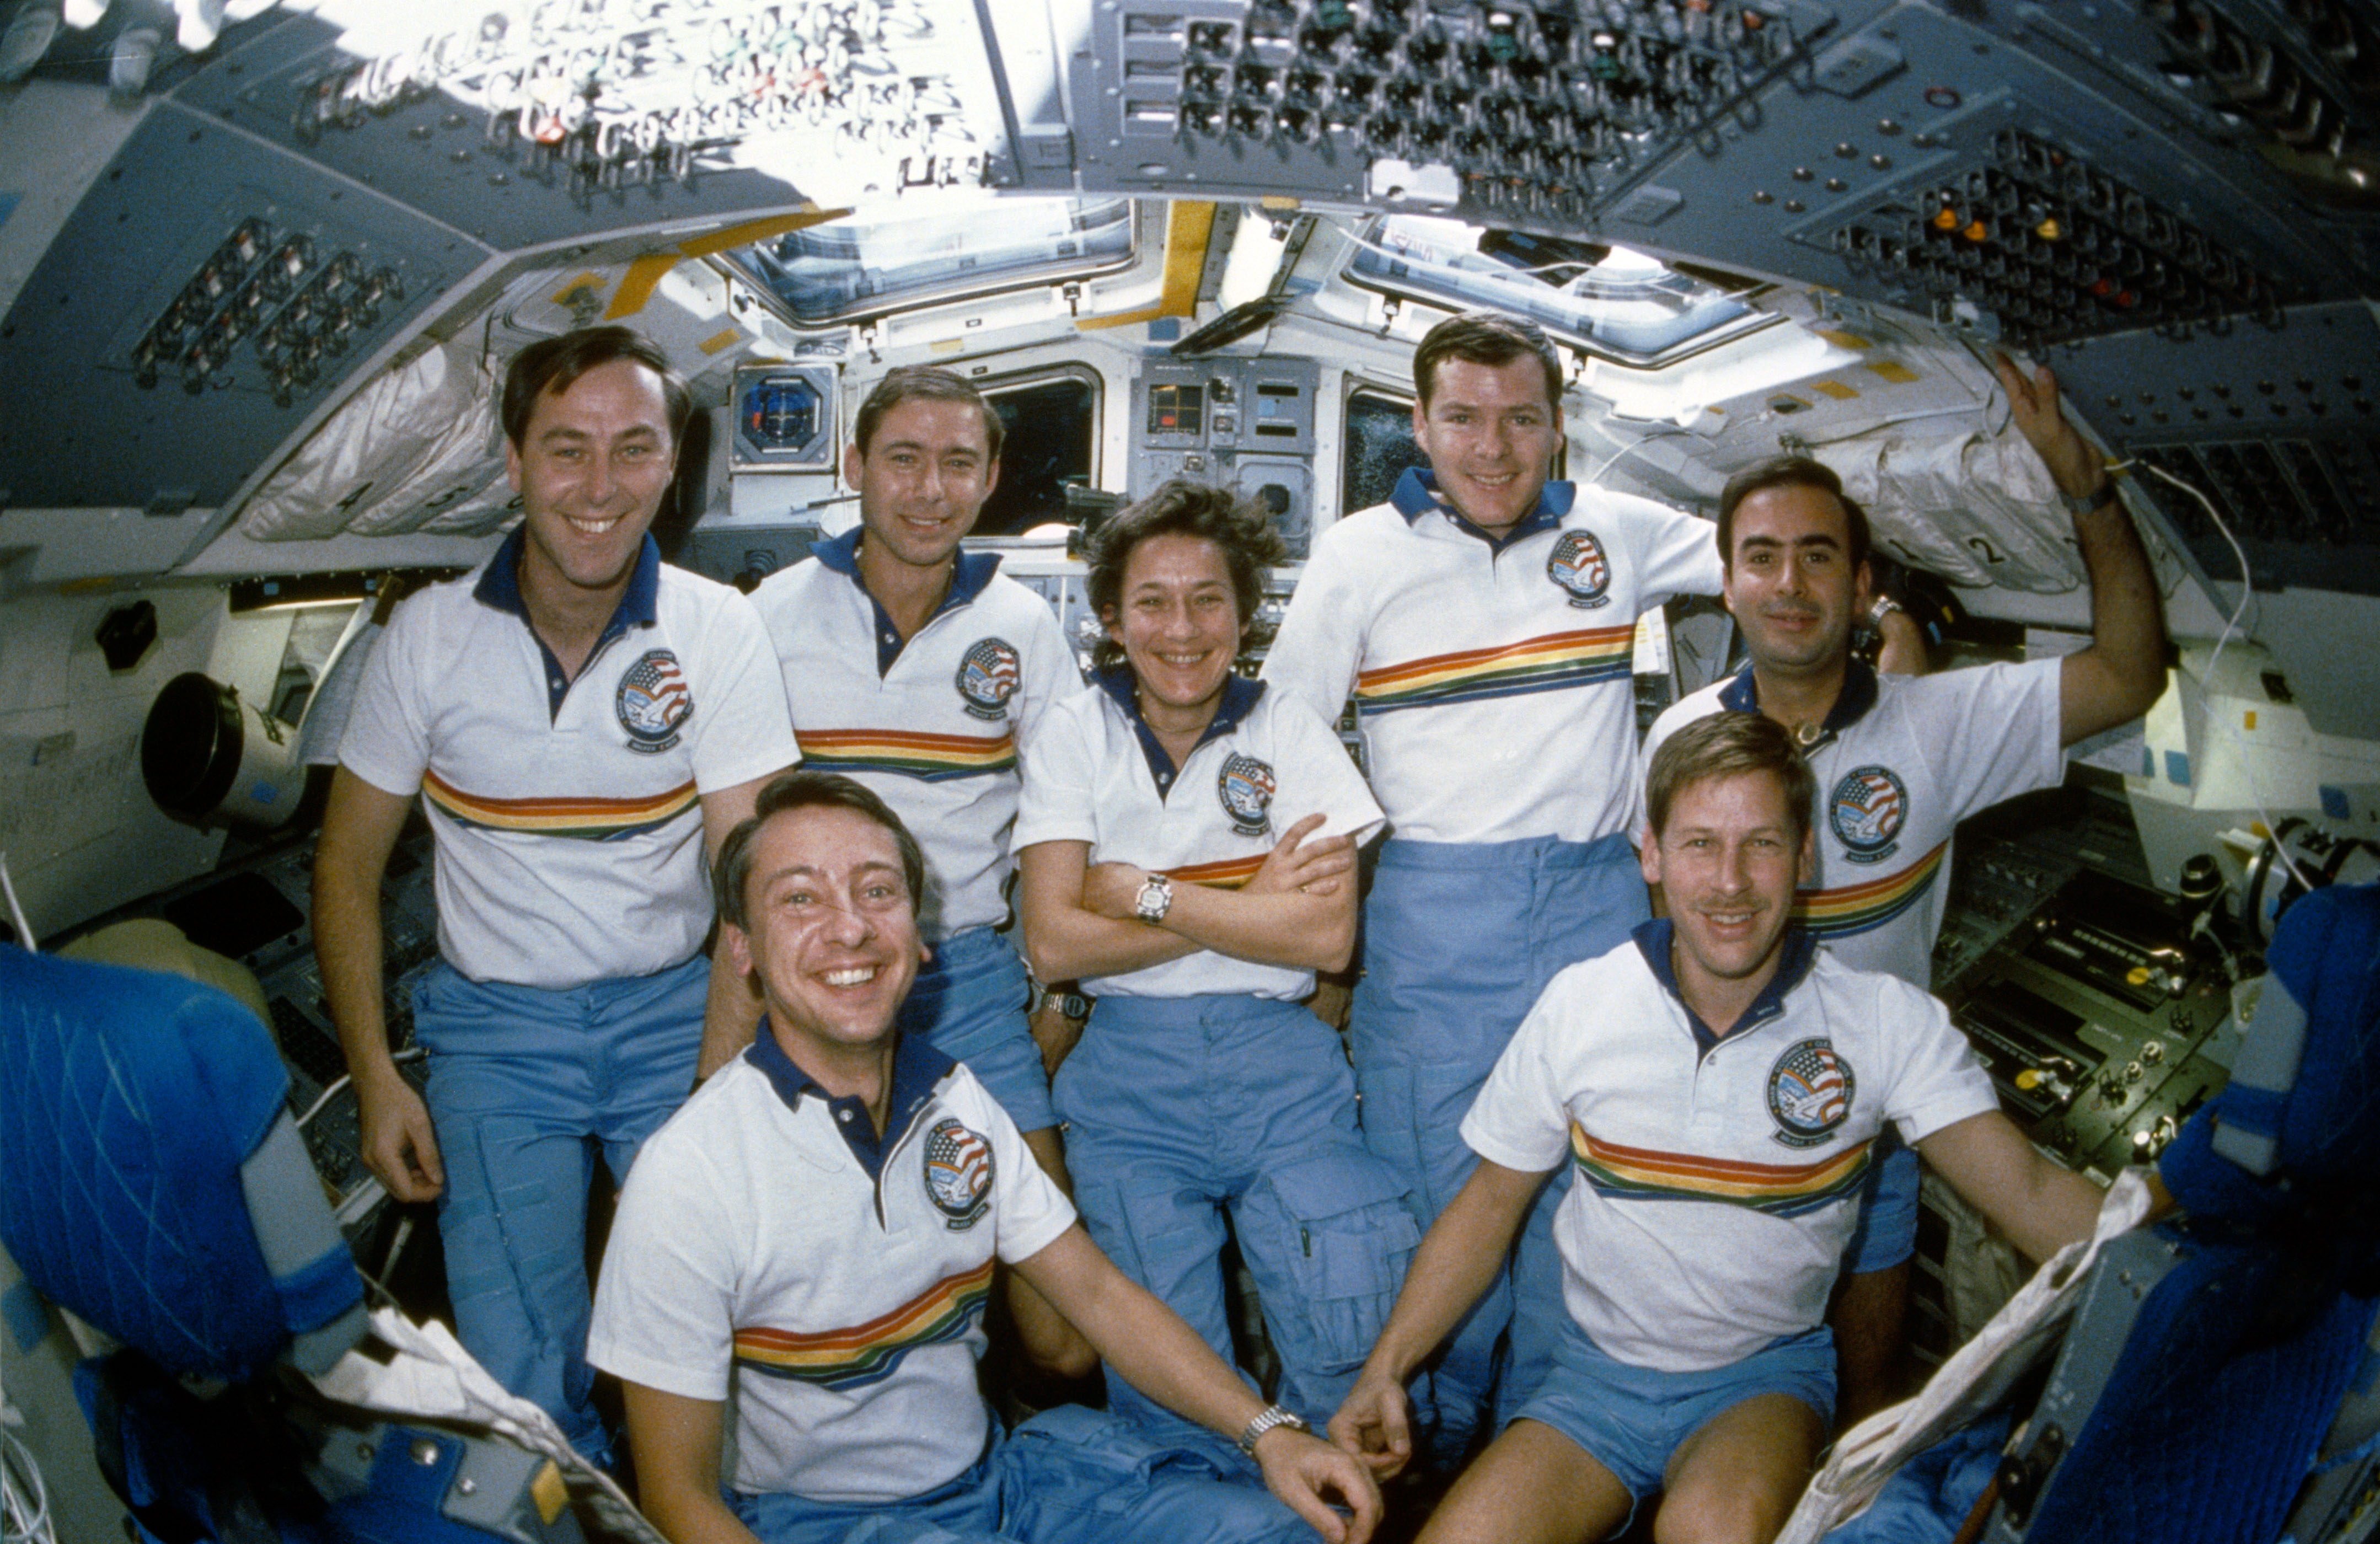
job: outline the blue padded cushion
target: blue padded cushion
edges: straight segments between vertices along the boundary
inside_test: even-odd
[[[238,1171],[265,1136],[286,1097],[287,1074],[264,1027],[249,1010],[221,991],[176,976],[0,950],[0,1239],[42,1294],[176,1372],[243,1380],[268,1366],[297,1331],[328,1322],[361,1298],[344,1245],[292,1275],[289,1296],[277,1289],[253,1235]]]
[[[2380,1162],[2380,884],[2334,886],[2309,894],[2290,906],[2267,953],[2267,965],[2306,1011],[2307,1039],[2296,1083],[2283,1103],[2278,1128],[2281,1170],[2304,1178],[2369,1176]]]
[[[2375,1300],[2338,1294],[2304,1325],[2276,1342],[2252,1344],[2247,1335],[2267,1294],[2288,1288],[2289,1258],[2259,1245],[2192,1239],[2187,1229],[2166,1223],[2159,1231],[2187,1240],[2184,1257],[2149,1294],[2121,1349],[2108,1382],[2031,1518],[2025,1538],[2033,1544],[2086,1540],[2093,1544],[2262,1544],[2276,1538],[2363,1353],[2362,1340],[2374,1319]]]
[[[2327,887],[2303,895],[2285,913],[2266,958],[2277,985],[2286,989],[2305,1012],[2305,1043],[2292,1088],[2279,1094],[2233,1084],[2196,1112],[2159,1160],[2160,1175],[2179,1201],[2195,1215],[2251,1220],[2286,1206],[2291,1189],[2257,1179],[2215,1151],[2215,1127],[2228,1120],[2277,1138],[2277,1173],[2295,1182],[2362,1182],[2380,1166],[2380,884]]]

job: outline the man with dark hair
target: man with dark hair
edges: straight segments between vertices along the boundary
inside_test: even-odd
[[[1723,489],[1718,518],[1718,541],[1723,562],[1730,549],[1735,512],[1748,495],[1775,489],[1805,487],[1833,497],[1845,514],[1851,566],[1869,565],[1872,575],[1878,571],[1870,562],[1871,530],[1864,509],[1843,492],[1840,477],[1831,468],[1806,456],[1781,455],[1763,460],[1734,474]],[[1924,675],[1928,669],[1925,631],[1880,581],[1868,606],[1853,620],[1876,633],[1880,642],[1873,659],[1876,671],[1888,674]]]
[[[691,395],[659,346],[623,325],[584,328],[538,341],[523,347],[509,365],[500,401],[500,419],[508,442],[516,446],[526,442],[530,418],[540,395],[565,394],[583,373],[620,360],[643,366],[659,381],[671,444],[682,444],[692,409]]]
[[[1378,1494],[1362,1466],[1247,1390],[1182,1319],[1123,1276],[1087,1237],[1067,1200],[1026,1150],[1013,1122],[967,1069],[896,1025],[922,958],[918,849],[883,801],[848,778],[803,771],[775,781],[724,846],[721,869],[743,873],[739,895],[721,897],[722,951],[760,981],[767,1012],[759,1034],[650,1140],[624,1193],[604,1264],[589,1356],[622,1379],[643,1509],[671,1539],[807,1544],[854,1538],[1047,1544],[1289,1544],[1310,1537],[1362,1544],[1378,1517]],[[977,1389],[981,1319],[995,1259],[1008,1263],[1080,1324],[1114,1369],[1178,1413],[1239,1441],[1278,1499],[1230,1479],[1199,1453],[1152,1441],[1119,1418],[1069,1406],[1045,1412],[1003,1435]],[[732,1425],[734,1467],[722,1472]]]
[[[859,498],[859,528],[813,548],[813,556],[766,580],[753,597],[778,654],[803,757],[810,766],[851,775],[885,799],[917,833],[928,860],[923,929],[933,954],[905,1009],[904,1028],[968,1066],[1010,1112],[1039,1162],[1063,1186],[1067,1177],[1041,1050],[1029,1027],[1027,975],[1010,937],[1008,837],[1017,810],[1019,754],[1045,711],[1083,684],[1050,605],[1000,571],[1000,557],[960,548],[998,480],[1001,418],[967,382],[944,369],[909,366],[890,371],[862,403],[842,472]],[[1011,1295],[1024,1347],[1038,1362],[1072,1374],[1089,1370],[1088,1349],[1028,1291]],[[717,1047],[706,1072],[737,1048]]]
[[[1407,1180],[1424,1222],[1451,1201],[1474,1162],[1454,1127],[1516,1026],[1555,970],[1611,948],[1647,910],[1628,840],[1635,740],[1633,649],[1636,619],[1677,592],[1716,593],[1720,572],[1710,524],[1643,499],[1547,480],[1563,438],[1560,362],[1543,332],[1524,321],[1477,313],[1439,322],[1416,350],[1414,432],[1430,469],[1407,471],[1388,504],[1346,517],[1320,536],[1265,665],[1265,677],[1331,722],[1354,696],[1373,787],[1391,823],[1365,911],[1363,966],[1350,1026],[1367,1144]],[[1491,1387],[1494,1346],[1509,1320],[1514,1343],[1500,1404],[1508,1410],[1547,1365],[1559,1294],[1549,1199],[1523,1246],[1516,1279],[1524,1311],[1499,1283],[1433,1368],[1439,1454],[1451,1458],[1467,1444]]]
[[[950,371],[933,366],[906,366],[890,371],[863,401],[855,418],[854,444],[864,458],[886,416],[905,402],[945,403],[963,407],[979,417],[988,461],[995,480],[1006,428],[998,411],[967,381]]]
[[[1618,949],[1558,974],[1522,1026],[1461,1125],[1481,1162],[1420,1247],[1389,1325],[1330,1430],[1390,1474],[1413,1453],[1402,1381],[1481,1291],[1549,1172],[1574,1171],[1557,1225],[1565,1306],[1553,1372],[1452,1489],[1421,1536],[1425,1544],[1584,1544],[1615,1532],[1651,1494],[1663,1492],[1655,1537],[1767,1541],[1782,1525],[1824,1441],[1834,1392],[1834,1354],[1821,1319],[1876,1139],[1889,1124],[1947,1180],[2040,1258],[2094,1229],[2098,1187],[2046,1161],[1998,1109],[1992,1085],[1939,1003],[1893,976],[1852,970],[1791,924],[1797,882],[1812,860],[1811,776],[1782,727],[1754,713],[1721,713],[1683,728],[1654,757],[1643,880],[1665,887],[1670,916],[1641,924]]]
[[[1723,491],[1719,522],[1727,576],[1725,598],[1751,654],[1746,669],[1675,704],[1654,723],[1647,751],[1694,720],[1724,710],[1762,712],[1791,732],[1810,760],[1825,799],[1809,889],[1798,900],[1803,925],[1848,964],[1929,986],[1932,947],[1943,916],[1951,833],[1959,820],[2011,796],[2057,784],[2065,772],[2061,748],[2139,716],[2163,687],[2163,635],[2151,567],[2097,454],[2058,410],[2055,380],[2045,368],[2029,379],[2004,357],[1998,365],[2018,427],[2047,467],[2070,511],[2091,588],[2094,642],[2077,654],[1912,678],[1874,672],[1850,650],[1852,625],[1871,607],[1868,520],[1828,468],[1809,459],[1774,458],[1738,473]],[[1853,1422],[1891,1401],[1918,1210],[1914,1158],[1900,1150],[1882,1155],[1833,1319],[1842,1363],[1845,1417]]]
[[[760,781],[797,759],[782,687],[760,622],[740,594],[663,564],[648,529],[670,484],[688,400],[658,350],[616,326],[532,344],[515,360],[504,391],[508,469],[524,518],[479,574],[416,594],[398,609],[370,660],[335,773],[314,870],[314,922],[326,993],[359,1099],[362,1157],[399,1201],[437,1199],[459,1338],[503,1383],[550,1410],[579,1448],[600,1458],[608,1442],[588,1392],[584,1215],[596,1139],[615,1182],[689,1087],[704,1037],[731,1045],[749,1036],[747,993],[700,953],[712,916],[703,853],[749,811]],[[441,966],[416,995],[417,1039],[433,1052],[425,1102],[394,1066],[383,1019],[379,882],[417,792],[435,837]]]

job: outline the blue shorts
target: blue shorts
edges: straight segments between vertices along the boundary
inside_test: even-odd
[[[1302,1519],[1252,1481],[1225,1478],[1202,1454],[1166,1448],[1122,1418],[1075,1406],[1061,1406],[1030,1418],[1003,1439],[995,1426],[985,1454],[971,1468],[941,1487],[904,1501],[875,1505],[815,1501],[795,1495],[725,1495],[729,1507],[763,1544],[1310,1544],[1317,1536]]]
[[[1041,1057],[1026,1018],[1030,994],[1024,966],[1007,937],[987,927],[967,930],[932,945],[933,957],[920,970],[896,1021],[902,1032],[923,1036],[943,1054],[966,1064],[1025,1134],[1058,1125]]]
[[[1919,1203],[1920,1168],[1917,1154],[1900,1140],[1898,1126],[1888,1125],[1876,1142],[1876,1157],[1863,1188],[1859,1219],[1841,1257],[1844,1274],[1864,1274],[1884,1270],[1903,1263],[1914,1254]]]
[[[1623,1364],[1603,1353],[1568,1316],[1556,1346],[1553,1371],[1515,1416],[1537,1421],[1562,1434],[1613,1474],[1639,1502],[1663,1489],[1668,1461],[1688,1438],[1725,1411],[1760,1394],[1784,1393],[1816,1411],[1822,1426],[1831,1424],[1835,1396],[1835,1357],[1831,1333],[1825,1327],[1778,1341],[1734,1364],[1703,1372],[1667,1372]]]

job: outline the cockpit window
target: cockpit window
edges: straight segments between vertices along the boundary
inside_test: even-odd
[[[732,266],[780,303],[797,325],[821,325],[962,298],[1120,270],[1135,261],[1136,235],[1132,203],[1123,198],[989,198],[953,204],[945,198],[923,214],[907,206],[880,220],[859,215],[798,230],[723,255]]]
[[[1399,214],[1377,217],[1364,225],[1344,275],[1362,287],[1527,317],[1557,336],[1618,362],[1638,367],[1663,364],[1775,320],[1724,288],[1632,249],[1507,231],[1482,231],[1458,220]]]
[[[1347,402],[1342,475],[1342,509],[1348,514],[1386,502],[1403,471],[1410,467],[1426,467],[1428,460],[1416,443],[1412,427],[1413,399],[1367,389],[1354,391]]]
[[[1022,379],[977,383],[1004,424],[1004,435],[998,483],[979,513],[973,533],[978,538],[1018,537],[1038,526],[1076,521],[1070,514],[1066,490],[1071,486],[1087,488],[1095,484],[1094,458],[1100,397],[1099,378],[1082,366]]]

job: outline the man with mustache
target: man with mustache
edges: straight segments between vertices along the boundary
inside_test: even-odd
[[[1798,902],[1804,928],[1848,964],[1929,986],[1931,950],[1943,917],[1951,833],[1958,821],[2012,796],[2057,784],[2064,775],[2063,748],[2141,715],[2162,691],[2164,637],[2153,572],[2099,455],[2059,410],[2056,381],[2045,367],[2027,376],[2004,356],[1997,364],[2017,426],[2050,471],[2070,513],[2092,591],[2093,644],[2071,655],[1914,677],[1877,674],[1851,652],[1852,625],[1873,610],[1867,517],[1828,467],[1803,457],[1777,456],[1739,472],[1723,491],[1718,524],[1729,606],[1751,654],[1746,669],[1675,704],[1654,723],[1645,756],[1686,723],[1723,710],[1762,712],[1791,731],[1818,779],[1816,867]],[[1846,1426],[1888,1403],[1908,1300],[1918,1199],[1915,1155],[1899,1149],[1880,1162],[1830,1319],[1837,1335]]]

